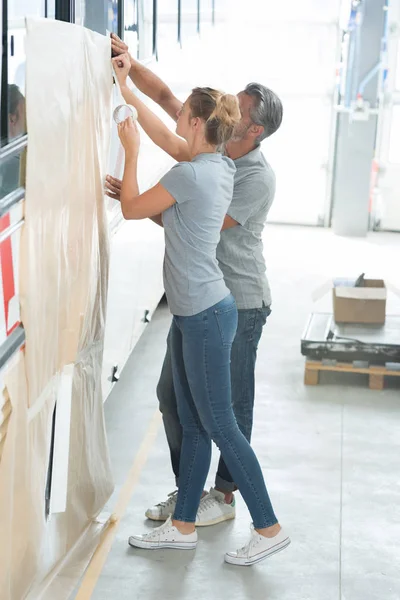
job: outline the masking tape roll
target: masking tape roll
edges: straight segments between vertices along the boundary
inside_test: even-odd
[[[116,107],[113,113],[113,117],[114,121],[118,124],[125,120],[128,116],[132,116],[131,117],[134,121],[137,120],[138,116],[136,108],[134,106],[126,104],[123,104]],[[125,114],[128,112],[132,113],[129,115]]]

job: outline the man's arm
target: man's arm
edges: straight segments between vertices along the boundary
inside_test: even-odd
[[[221,231],[235,227],[239,225],[239,223],[227,214],[226,213]]]
[[[160,78],[130,55],[131,67],[129,75],[135,86],[143,93],[162,107],[165,112],[175,121],[177,121],[177,112],[182,108],[182,103],[179,99],[175,97],[170,89]],[[128,47],[114,32],[111,36],[112,53],[115,57],[128,52]]]
[[[159,214],[151,217],[149,218],[155,223],[161,227],[163,227],[162,216],[163,215]]]
[[[127,86],[126,80],[130,67],[130,61],[129,56],[127,53],[112,59],[115,70],[115,74],[120,84],[121,92],[127,104],[133,105],[137,109],[139,123],[143,128],[152,141],[166,152],[178,162],[191,160],[191,156],[187,142],[175,134],[142,102],[139,99]]]

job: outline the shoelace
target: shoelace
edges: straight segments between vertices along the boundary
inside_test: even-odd
[[[215,503],[220,503],[222,502],[213,496],[204,496],[206,497],[202,498],[198,509],[198,512],[203,512],[209,508]]]
[[[251,538],[248,543],[238,550],[237,551],[238,554],[242,554],[246,556],[249,556],[254,546],[258,544],[259,540],[259,538],[255,534],[254,529],[251,525],[250,531],[251,529]]]
[[[175,502],[176,502],[178,492],[177,490],[173,492],[169,494],[168,495],[168,499],[165,501],[161,502],[156,506],[163,507],[167,507]]]
[[[164,530],[169,528],[173,526],[172,525],[171,519],[168,519],[167,521],[160,526],[154,529],[148,533],[143,536],[143,538],[148,540],[150,539],[159,538],[161,534]]]

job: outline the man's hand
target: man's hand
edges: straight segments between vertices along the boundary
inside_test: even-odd
[[[111,38],[112,56],[115,57],[129,52],[129,48],[115,33],[111,33]]]
[[[105,191],[106,195],[115,200],[120,201],[120,197],[121,191],[122,181],[109,175],[107,175],[105,183]]]

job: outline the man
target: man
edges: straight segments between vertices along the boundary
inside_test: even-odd
[[[226,283],[236,300],[239,316],[237,333],[232,347],[231,362],[232,403],[239,427],[249,441],[251,437],[255,388],[255,368],[258,344],[261,337],[263,328],[270,313],[271,295],[265,272],[266,268],[263,253],[262,234],[267,216],[275,194],[275,175],[260,150],[261,141],[273,134],[281,125],[283,111],[281,101],[274,92],[257,83],[251,83],[238,96],[242,118],[234,137],[226,146],[225,152],[235,163],[236,169],[233,198],[225,220],[217,253],[217,258]],[[177,486],[179,486],[179,470],[182,435],[173,384],[169,340],[167,340],[167,350],[157,391]],[[203,496],[198,513],[196,526],[212,525],[235,517],[235,484],[221,456],[216,476],[215,487]],[[131,57],[130,77],[137,88],[157,103],[176,121],[182,103],[156,75]],[[166,500],[147,510],[146,515],[150,520],[165,521],[174,510],[177,492],[173,492]],[[115,56],[125,53],[129,49],[116,35],[112,34],[112,49]],[[119,193],[111,183],[107,185],[112,194]]]
[[[10,142],[26,133],[25,99],[18,87],[13,83],[8,86],[8,138]],[[23,174],[20,167],[24,165],[20,155],[10,157],[1,167],[0,170],[0,192],[2,197],[15,190],[20,184],[24,185]]]

